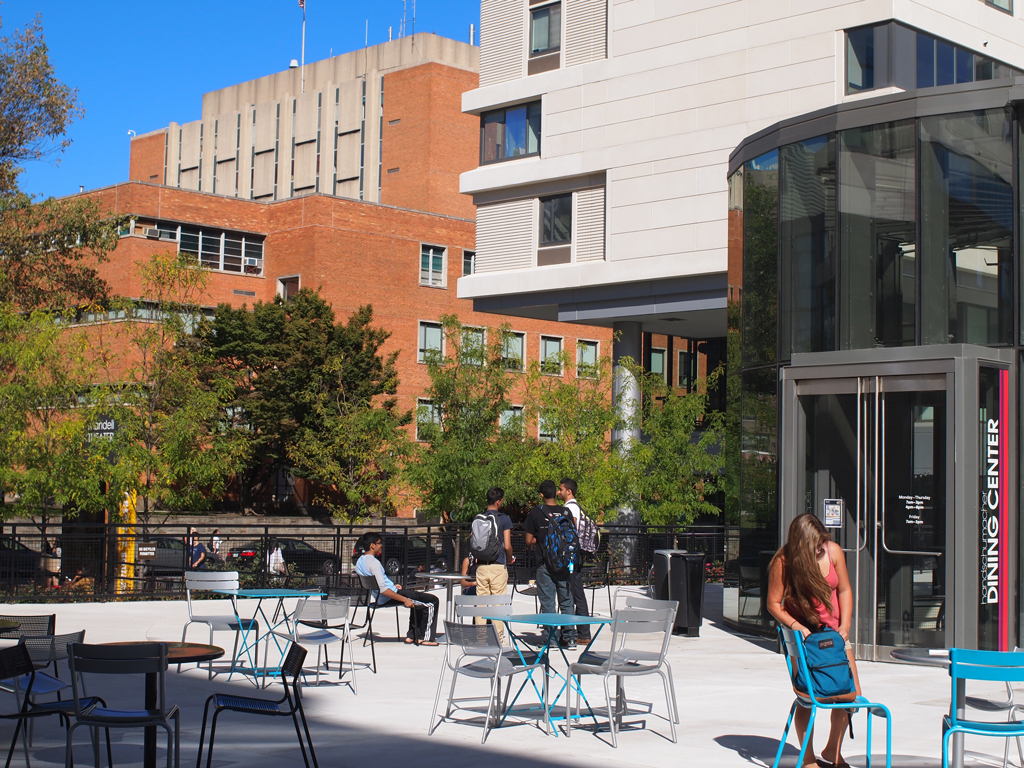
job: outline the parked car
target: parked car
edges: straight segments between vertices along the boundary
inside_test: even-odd
[[[290,570],[308,574],[321,573],[325,575],[331,575],[338,572],[338,559],[334,554],[320,550],[300,539],[276,538],[274,540],[280,545],[284,559]],[[260,554],[262,546],[261,542],[255,541],[232,546],[229,550],[229,558],[236,558],[242,562],[250,562]]]
[[[393,579],[400,574],[404,562],[407,574],[434,570],[447,572],[456,567],[454,546],[450,536],[434,536],[429,544],[426,538],[418,535],[391,534],[385,533],[382,538],[383,549],[381,557],[386,573]]]
[[[155,558],[142,560],[137,556],[137,562],[144,566],[146,575],[154,577],[181,576],[186,568],[188,551],[184,539],[171,536],[151,536],[144,540],[140,540],[137,545],[140,549],[144,547],[155,547]]]
[[[5,579],[13,578],[20,581],[24,580],[28,581],[34,579],[41,570],[41,562],[42,554],[26,546],[11,536],[1,536],[0,541],[0,578]]]

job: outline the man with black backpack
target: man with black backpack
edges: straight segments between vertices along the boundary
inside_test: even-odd
[[[537,568],[535,579],[542,613],[556,613],[556,599],[558,611],[566,615],[574,615],[574,605],[570,588],[570,576],[577,566],[579,541],[571,515],[556,502],[557,489],[553,480],[544,480],[539,487],[543,504],[532,508],[523,524],[527,546],[539,546],[543,562]],[[577,631],[575,625],[562,628],[560,643],[568,649],[576,649]]]
[[[504,492],[501,488],[493,487],[487,493],[487,507],[485,511],[475,516],[470,525],[469,551],[476,563],[476,595],[481,596],[506,594],[508,578],[506,565],[514,562],[511,544],[511,530],[513,526],[511,519],[508,515],[500,511],[503,504]],[[504,640],[502,626],[499,622],[496,626],[500,640]],[[477,617],[474,623],[487,623],[482,619]]]
[[[564,509],[572,515],[573,521],[578,533],[582,533],[581,525],[586,517],[575,497],[578,485],[574,479],[564,478],[559,485],[557,493],[558,498],[562,500]],[[584,588],[582,573],[582,561],[584,554],[581,548],[580,556],[573,571],[570,575],[570,587],[576,615],[588,617],[590,616]],[[591,638],[590,624],[577,625],[579,642],[589,643]],[[581,535],[581,547],[583,544]]]

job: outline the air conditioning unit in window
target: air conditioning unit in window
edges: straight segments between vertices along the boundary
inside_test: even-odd
[[[255,258],[248,258],[248,257],[244,259],[244,264],[247,268],[251,266],[254,267],[259,266],[259,260]]]
[[[156,228],[145,228],[144,233],[145,237],[154,239],[158,239],[160,235],[160,230]]]

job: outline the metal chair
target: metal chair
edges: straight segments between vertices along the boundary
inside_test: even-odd
[[[866,751],[868,768],[871,766],[871,752],[872,716],[883,717],[886,721],[886,768],[891,768],[891,736],[892,718],[888,708],[881,704],[873,703],[860,695],[851,701],[823,701],[817,698],[814,689],[813,679],[807,666],[804,650],[802,634],[783,627],[778,627],[784,653],[792,685],[796,685],[798,669],[800,671],[802,680],[807,681],[808,692],[806,696],[798,694],[792,705],[772,768],[778,768],[789,732],[798,706],[811,710],[806,732],[796,764],[802,765],[807,746],[813,733],[814,723],[818,709],[827,709],[867,710],[867,738]]]
[[[637,595],[628,595],[625,600],[625,609],[651,609],[655,610],[662,609],[678,611],[678,601],[660,600]],[[674,722],[679,725],[679,710],[674,683],[674,678],[671,666],[666,656],[662,656],[661,662],[667,670],[672,698],[672,706],[674,713]],[[651,661],[656,654],[652,652],[645,652],[641,649],[636,650],[639,655],[636,661]]]
[[[56,693],[58,702],[61,700],[61,692],[71,687],[71,683],[60,680],[58,661],[68,659],[68,644],[74,642],[84,642],[85,630],[58,635],[22,635],[19,641],[28,651],[36,673],[32,690],[33,703],[37,703],[34,697]],[[27,675],[0,683],[0,689],[9,690],[13,686],[13,692],[20,704],[21,693],[27,686],[29,681]],[[29,744],[31,747],[33,735],[32,723],[29,723]],[[43,672],[53,665],[53,675]],[[84,681],[81,681],[85,693]]]
[[[163,643],[134,643],[119,645],[94,645],[75,643],[69,647],[69,661],[74,699],[75,722],[67,731],[66,768],[71,768],[74,729],[82,725],[107,729],[114,728],[134,728],[161,727],[167,731],[167,766],[180,766],[180,713],[177,706],[167,707],[165,689],[167,663],[167,645]],[[90,707],[80,693],[79,675],[83,673],[110,675],[156,675],[157,700],[155,709],[111,709],[105,704]],[[98,741],[94,740],[94,755],[99,766]]]
[[[675,608],[669,608],[625,609],[614,611],[613,616],[611,645],[607,654],[588,651],[580,655],[579,661],[570,665],[569,674],[576,677],[577,706],[576,710],[579,714],[582,695],[580,677],[585,674],[602,675],[613,747],[617,747],[617,732],[627,708],[622,678],[656,674],[662,677],[673,743],[677,743],[676,724],[677,717],[672,692],[673,684],[665,663],[676,612]],[[628,647],[627,643],[641,636],[661,641],[661,650],[656,652],[646,648]],[[571,690],[567,693],[566,708],[567,736],[571,734]],[[614,702],[608,685],[615,678],[616,693]]]
[[[281,667],[281,678],[284,691],[283,697],[277,701],[251,697],[242,697],[229,694],[212,694],[205,703],[197,761],[197,768],[201,766],[206,725],[211,702],[214,706],[207,760],[207,768],[211,766],[217,720],[220,713],[225,710],[265,716],[290,716],[293,721],[306,767],[309,768],[310,763],[306,753],[305,743],[309,746],[309,755],[312,759],[314,768],[319,768],[301,701],[300,687],[303,663],[307,654],[306,649],[296,644],[292,644]],[[300,718],[305,736],[305,741],[299,727]],[[291,688],[288,681],[289,675],[292,679]]]
[[[583,580],[583,589],[591,591],[590,605],[592,614],[594,614],[594,608],[596,592],[604,588],[607,592],[610,614],[613,610],[610,571],[610,560],[607,556],[600,562],[583,565],[581,572]]]
[[[535,598],[535,612],[539,612],[539,592],[535,584],[530,584],[530,580],[536,573],[536,567],[532,567],[513,565],[508,567],[513,593]]]
[[[36,718],[54,715],[58,715],[66,728],[70,728],[70,720],[75,711],[74,701],[60,701],[41,703],[36,703],[32,697],[37,693],[34,685],[37,675],[33,661],[25,644],[20,644],[0,650],[0,676],[26,681],[23,690],[24,695],[16,713],[0,714],[1,719],[17,719],[17,723],[4,768],[9,768],[23,724],[27,721],[31,723]],[[81,700],[83,707],[89,709],[103,703],[99,696]],[[26,765],[30,767],[28,750],[29,739],[27,733],[22,743],[25,751]],[[107,738],[108,760],[110,759],[110,743],[108,734]]]
[[[532,680],[532,675],[524,680],[511,704],[507,704],[510,686],[507,690],[499,712],[495,712],[495,707],[501,697],[500,680],[516,674],[544,668],[542,663],[516,664],[505,655],[494,626],[489,624],[465,624],[445,620],[446,653],[442,665],[428,735],[432,735],[440,723],[450,718],[453,709],[466,709],[456,705],[469,701],[480,701],[482,697],[454,699],[456,683],[460,675],[480,679],[491,679],[491,685],[487,711],[481,743],[485,742],[490,729],[496,723],[498,714],[504,715],[518,698],[526,684]],[[445,673],[449,668],[453,673],[445,714],[439,720],[437,714]],[[544,692],[541,701],[547,701],[547,676],[543,675]],[[450,651],[458,647],[461,652],[458,658],[452,661]],[[547,727],[548,715],[545,706],[545,723]]]
[[[1003,738],[1007,740],[1004,750],[1004,766],[1006,761],[1010,738],[1019,739],[1024,735],[1024,723],[1013,719],[1015,708],[1010,711],[1009,720],[1005,723],[972,720],[958,717],[956,705],[958,687],[966,684],[966,680],[983,680],[1008,684],[1024,681],[1024,656],[1016,652],[979,651],[956,648],[950,648],[949,653],[950,664],[949,671],[952,686],[950,712],[943,717],[942,766],[946,768],[949,764],[949,742],[954,733],[965,733]]]
[[[230,614],[199,615],[194,612],[191,594],[192,590],[200,591],[218,589],[239,589],[238,571],[189,571],[184,574],[189,619],[183,627],[182,642],[186,640],[187,629],[193,624],[206,624],[209,629],[209,644],[213,644],[214,631],[231,631],[235,633],[234,645],[231,656],[233,668],[237,653],[239,641],[242,632],[254,631],[259,637],[259,623],[251,619],[238,620],[237,601],[232,595],[230,599],[234,613]],[[212,660],[208,665],[208,678],[212,679]],[[258,665],[258,651],[254,663]],[[253,647],[258,649],[258,642],[254,643]],[[179,673],[181,665],[177,666]]]
[[[11,621],[18,624],[17,628],[13,629],[0,631],[0,639],[18,639],[23,635],[51,635],[55,633],[56,614],[44,614],[40,615],[0,615],[0,621]]]
[[[332,643],[340,643],[338,680],[342,679],[345,644],[351,645],[349,614],[351,609],[351,597],[321,599],[316,596],[302,600],[297,606],[294,613],[291,633],[272,633],[304,646],[316,645],[318,650],[317,663],[317,686],[320,680],[320,656],[322,652],[327,660],[326,646]],[[358,692],[356,684],[354,654],[351,654],[349,669],[353,691],[357,696]]]
[[[375,577],[371,575],[358,574],[362,588],[366,591],[365,603],[366,611],[363,624],[359,625],[351,625],[357,628],[366,628],[366,632],[363,637],[363,646],[365,647],[368,639],[371,650],[371,671],[376,675],[376,668],[374,642],[372,626],[373,619],[377,611],[382,608],[389,608],[394,607],[396,611],[396,633],[401,637],[401,627],[398,609],[402,604],[394,600],[389,600],[385,603],[379,604],[372,594],[380,588]]]

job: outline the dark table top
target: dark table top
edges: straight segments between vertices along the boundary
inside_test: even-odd
[[[156,640],[158,641],[139,641],[108,643],[104,645],[137,645],[158,642],[164,642],[167,647],[167,658],[169,663],[183,663],[208,661],[218,659],[224,655],[224,649],[217,646],[197,643],[172,641],[168,642]]]

